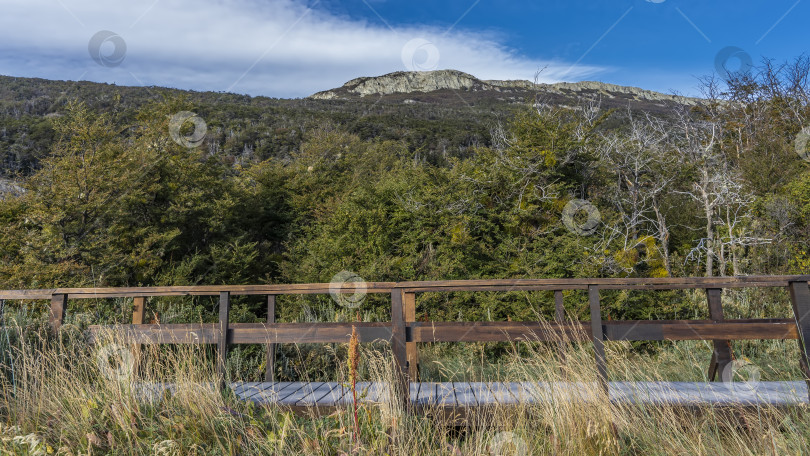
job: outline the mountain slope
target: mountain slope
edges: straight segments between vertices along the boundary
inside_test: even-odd
[[[368,97],[381,98],[391,101],[416,102],[443,102],[447,95],[463,102],[473,103],[485,100],[513,103],[522,103],[529,97],[556,104],[576,104],[583,101],[598,101],[609,107],[627,105],[641,109],[658,110],[672,104],[694,105],[698,99],[660,93],[643,89],[591,81],[571,83],[536,84],[529,81],[513,80],[506,81],[494,80],[481,80],[469,74],[454,70],[439,70],[423,72],[397,72],[375,77],[362,77],[350,80],[341,87],[312,94],[309,98],[323,100],[345,100]],[[409,97],[402,99],[403,94]]]
[[[593,82],[545,84],[534,84],[528,81],[486,81],[458,71],[443,70],[431,72],[401,72],[375,77],[356,78],[338,88],[318,93],[304,99],[279,99],[213,92],[199,92],[157,87],[131,87],[83,81],[62,81],[0,76],[0,177],[24,175],[37,168],[40,159],[50,154],[54,140],[53,121],[62,115],[70,101],[82,101],[96,113],[112,113],[122,122],[132,119],[139,108],[150,102],[159,102],[165,98],[185,98],[194,106],[193,110],[207,122],[208,130],[204,147],[211,152],[238,163],[272,158],[285,158],[294,153],[312,130],[335,127],[358,136],[363,140],[384,140],[403,141],[417,156],[440,160],[463,153],[471,147],[491,145],[491,129],[531,103],[537,102],[559,106],[576,106],[597,101],[602,108],[642,110],[665,115],[677,104],[693,104],[695,100],[634,88]]]

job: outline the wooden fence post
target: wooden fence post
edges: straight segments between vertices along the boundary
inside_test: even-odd
[[[409,403],[409,392],[410,382],[408,376],[407,360],[406,331],[404,316],[403,302],[405,293],[400,288],[393,288],[391,296],[391,318],[392,326],[391,347],[393,356],[395,384],[392,387],[392,393],[399,396],[394,398],[404,407],[407,407]]]
[[[729,340],[713,340],[714,349],[708,372],[708,380],[713,382],[719,373],[721,381],[725,381],[722,376],[725,369],[733,362],[731,349]],[[716,288],[707,288],[706,291],[710,317],[713,322],[721,322],[725,320],[722,305],[722,289]]]
[[[275,353],[276,345],[272,343],[267,344],[266,360],[267,366],[266,365],[265,381],[270,382],[275,380],[274,370],[275,360]],[[267,323],[271,324],[275,323],[275,307],[276,295],[267,295]]]
[[[808,390],[810,390],[810,348],[807,343],[810,343],[810,287],[807,282],[790,282],[789,287],[790,295],[799,337],[797,341],[799,345],[800,353],[800,366],[802,371],[805,376],[805,380],[808,385]]]
[[[408,368],[409,380],[414,382],[419,381],[418,348],[416,342],[412,341],[406,343],[406,347]],[[404,294],[403,304],[404,308],[404,318],[405,322],[416,322],[416,312],[415,293],[409,292]]]
[[[51,296],[49,321],[50,327],[54,335],[57,335],[60,328],[64,320],[67,304],[68,297],[67,294],[55,294]]]
[[[217,375],[220,389],[225,388],[226,372],[226,363],[228,347],[228,325],[230,302],[230,292],[220,292],[219,297],[219,335],[217,357]]]
[[[144,323],[145,315],[145,309],[146,297],[133,297],[133,311],[132,324],[138,325]]]
[[[146,297],[133,297],[133,306],[132,325],[140,325],[144,323],[145,315],[145,311]],[[134,373],[137,373],[140,362],[141,354],[141,345],[137,343],[134,343],[131,348],[134,359],[135,360]]]
[[[591,320],[591,325],[594,348],[598,379],[599,384],[604,392],[608,394],[608,377],[604,344],[604,333],[601,315],[601,308],[599,290],[598,285],[588,285],[588,290]]]

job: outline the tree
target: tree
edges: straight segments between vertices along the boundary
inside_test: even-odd
[[[601,169],[609,176],[603,198],[611,203],[618,216],[618,222],[607,226],[603,245],[610,246],[619,242],[619,257],[623,260],[614,263],[626,273],[632,273],[639,257],[635,252],[640,248],[644,248],[648,261],[660,256],[663,270],[651,271],[655,275],[671,275],[670,230],[667,221],[667,209],[665,201],[667,194],[673,190],[677,171],[682,165],[670,149],[670,138],[668,126],[663,120],[647,115],[639,116],[628,110],[626,117],[627,129],[605,132],[599,149]],[[656,241],[651,243],[646,240],[651,236]]]

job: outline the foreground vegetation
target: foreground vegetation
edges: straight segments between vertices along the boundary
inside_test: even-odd
[[[789,274],[810,273],[810,146],[809,59],[801,58],[783,67],[767,62],[756,72],[722,82],[705,80],[706,102],[662,115],[605,110],[594,104],[573,108],[534,103],[492,127],[481,142],[481,122],[465,133],[463,120],[434,130],[426,119],[405,127],[390,116],[382,130],[315,114],[298,129],[266,129],[261,103],[243,111],[245,122],[177,95],[135,107],[124,97],[102,97],[103,106],[65,99],[44,127],[15,129],[14,145],[27,138],[49,150],[13,161],[23,191],[6,194],[0,205],[0,288],[326,282],[346,270],[369,282],[438,279]],[[697,414],[671,409],[558,402],[480,413],[464,429],[447,432],[430,417],[410,415],[388,404],[361,405],[356,425],[349,408],[315,419],[295,417],[281,410],[237,402],[231,393],[205,387],[214,380],[209,350],[193,347],[146,351],[134,376],[106,376],[95,350],[79,339],[87,323],[122,323],[131,319],[131,303],[119,300],[70,302],[65,329],[57,340],[44,336],[42,303],[2,304],[0,434],[3,451],[18,454],[497,454],[497,443],[509,438],[540,454],[796,454],[808,452],[808,427],[801,410],[704,410]],[[437,344],[422,348],[424,380],[560,380],[556,344]],[[550,292],[425,294],[417,301],[418,320],[525,321],[552,317],[554,306]],[[710,348],[702,343],[608,345],[613,379],[703,380]],[[705,296],[686,293],[608,291],[602,295],[605,319],[705,318]],[[276,371],[280,380],[348,380],[346,346],[281,346]],[[343,308],[324,296],[280,297],[278,321],[389,321],[388,298],[368,296],[358,309]],[[733,345],[735,358],[751,360],[765,380],[800,378],[794,343],[754,342]],[[727,318],[792,317],[783,289],[725,293]],[[216,321],[216,302],[204,297],[150,299],[147,320],[158,323]],[[265,368],[262,346],[234,348],[227,365],[232,379],[257,380]],[[360,378],[385,381],[390,375],[384,344],[364,346]],[[592,357],[587,344],[570,347],[565,379],[593,381]],[[189,147],[191,124],[173,132],[172,119],[184,111],[199,111],[210,132],[197,147]],[[265,321],[265,302],[251,297],[237,297],[231,311],[231,322]],[[169,381],[178,384],[176,393],[151,401],[140,401],[132,382]],[[586,297],[573,292],[565,296],[569,318],[588,320]]]
[[[521,343],[512,345],[497,373],[486,370],[474,353],[482,347],[470,346],[449,358],[443,350],[442,361],[430,361],[435,349],[428,346],[425,375],[464,376],[484,381],[587,381],[596,400],[590,403],[576,402],[554,395],[550,401],[473,412],[464,426],[454,427],[437,413],[411,414],[387,402],[359,404],[355,421],[352,403],[325,416],[297,416],[277,407],[238,402],[229,390],[217,391],[211,351],[200,346],[150,347],[129,359],[130,348],[109,338],[90,348],[75,327],[65,326],[58,339],[43,338],[45,321],[17,315],[7,321],[2,335],[4,351],[0,432],[0,450],[4,455],[86,454],[137,455],[288,454],[292,455],[385,454],[464,455],[593,454],[616,455],[726,455],[803,454],[810,451],[810,434],[804,408],[779,409],[687,409],[609,404],[598,392],[589,344],[568,346],[561,363],[557,344]],[[702,380],[710,351],[709,343],[682,343],[656,355],[635,353],[625,344],[607,344],[612,375],[626,379],[645,380],[674,379]],[[384,344],[361,346],[359,380],[389,381],[391,377],[391,363]],[[753,361],[777,370],[795,370],[796,344],[775,342],[763,345]],[[172,393],[147,395],[138,386],[142,383],[171,382],[177,387]],[[349,384],[349,359],[334,352],[338,379]]]

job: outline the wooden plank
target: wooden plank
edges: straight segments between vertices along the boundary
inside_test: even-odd
[[[233,382],[230,386],[233,392],[237,397],[245,395],[247,391],[251,391],[256,388],[264,382]]]
[[[562,290],[554,290],[555,310],[555,321],[559,323],[564,323],[566,320],[566,314],[564,306],[564,299]]]
[[[412,291],[423,288],[468,287],[491,286],[525,286],[542,285],[546,286],[569,285],[596,285],[603,289],[613,289],[617,287],[628,289],[663,286],[668,287],[679,285],[693,286],[695,288],[726,288],[745,285],[750,286],[770,286],[775,287],[786,286],[791,281],[810,281],[810,275],[783,275],[781,276],[743,276],[721,277],[672,277],[650,278],[584,278],[562,279],[488,279],[466,280],[424,281],[398,282],[397,286]],[[563,287],[558,289],[567,289]]]
[[[343,403],[343,398],[347,395],[351,398],[352,395],[351,388],[339,382],[329,382],[330,390],[323,396],[319,398],[317,404],[321,407],[330,407],[339,405]],[[349,404],[353,403],[350,399],[348,403]]]
[[[743,319],[739,320],[725,320],[719,324],[711,320],[661,320],[609,321],[603,322],[606,340],[700,340],[723,339],[737,340],[754,339],[793,339],[798,337],[793,320],[787,319]]]
[[[419,393],[421,385],[421,383],[417,382],[410,382],[409,387],[409,403],[411,403],[415,402],[418,398]]]
[[[453,387],[456,400],[456,407],[475,407],[479,405],[478,399],[475,395],[474,391],[470,382],[453,382]]]
[[[217,375],[221,385],[224,383],[226,375],[226,364],[228,348],[228,328],[229,322],[230,296],[229,292],[221,292],[219,295],[219,313],[218,336],[219,337],[217,351]]]
[[[410,381],[419,381],[419,376],[418,353],[417,342],[413,341],[408,341],[406,344],[406,348],[408,368],[408,372]],[[404,319],[407,324],[416,321],[416,300],[415,293],[404,293],[403,298]]]
[[[726,321],[726,323],[706,324],[690,324],[662,325],[662,329],[664,340],[709,340],[716,339],[739,340],[766,339],[794,339],[798,337],[795,328],[781,323],[734,323]]]
[[[420,406],[424,407],[429,406],[436,405],[438,401],[437,394],[437,383],[433,382],[422,382],[419,391],[418,395],[414,403]]]
[[[675,406],[730,406],[734,407],[747,406],[794,406],[808,403],[808,388],[803,382],[782,381],[778,382],[729,382],[725,383],[697,382],[657,382],[610,382],[611,402],[621,404],[639,404]]]
[[[53,334],[57,334],[64,320],[65,312],[66,312],[68,296],[65,294],[55,294],[50,297],[50,307],[49,324]]]
[[[573,290],[587,290],[587,283],[563,283],[535,284],[515,285],[506,283],[502,284],[480,285],[470,285],[459,283],[451,285],[429,285],[403,288],[409,292],[419,293],[434,292],[474,292],[478,291],[493,292],[534,291]],[[461,283],[467,281],[457,281]]]
[[[776,279],[772,280],[764,279],[760,281],[726,281],[722,280],[714,282],[695,282],[689,281],[669,283],[637,283],[625,285],[620,283],[609,283],[599,285],[601,289],[610,290],[667,290],[690,289],[723,288],[751,288],[774,287],[781,287],[785,280]]]
[[[234,389],[234,393],[237,398],[244,401],[247,401],[249,397],[255,395],[261,388],[262,383],[256,383],[254,384],[246,384],[241,386],[238,391]]]
[[[517,402],[516,397],[512,393],[508,384],[504,382],[489,382],[487,385],[491,395],[495,402],[500,405],[504,405],[513,404]]]
[[[476,341],[515,341],[519,340],[534,341],[585,341],[590,340],[589,334],[590,322],[578,322],[561,324],[548,322],[416,322],[411,324],[411,339],[418,342]]]
[[[35,289],[33,290],[4,290],[0,291],[0,299],[7,300],[50,300],[54,294],[58,294],[55,289]]]
[[[454,387],[452,382],[438,382],[436,386],[436,405],[444,407],[455,407],[457,404]]]
[[[597,371],[597,379],[605,393],[607,393],[607,385],[608,377],[604,344],[604,337],[601,314],[601,308],[599,292],[599,287],[596,285],[589,285],[588,291],[592,333]]]
[[[735,340],[754,339],[795,339],[799,337],[794,319],[747,319],[743,320],[725,320],[722,324],[707,320],[603,321],[605,340],[700,340],[723,339]],[[591,340],[588,330],[591,323],[586,321],[562,325],[555,323],[523,322],[414,322],[410,332],[411,340],[431,342],[448,341],[512,341],[516,340],[579,341]],[[362,322],[358,323],[287,323],[270,325],[263,323],[229,323],[228,344],[309,343],[348,342],[352,326],[356,326],[360,342],[369,342],[390,339],[391,325],[385,322]],[[203,324],[156,324],[101,326],[93,325],[88,328],[91,341],[108,331],[120,339],[139,344],[171,343],[178,344],[213,344],[219,341],[217,323]]]
[[[249,400],[255,402],[267,402],[271,399],[273,400],[277,399],[276,395],[282,390],[290,386],[293,382],[261,382],[254,387],[246,389],[243,393],[244,400]]]
[[[136,324],[136,325],[144,323],[145,313],[146,297],[134,297],[133,300],[133,311],[132,324]]]
[[[759,282],[732,282],[698,283],[687,282],[677,283],[646,283],[629,284],[615,283],[599,284],[600,288],[610,290],[665,290],[719,288],[744,288],[783,287],[787,286],[787,280],[764,280]],[[581,283],[572,282],[567,284],[527,285],[471,285],[459,284],[442,286],[436,285],[426,287],[402,288],[408,292],[465,292],[480,291],[499,292],[522,291],[587,290],[587,282]],[[204,290],[184,291],[176,291],[140,292],[136,291],[110,292],[87,292],[69,293],[69,299],[86,299],[115,298],[139,296],[216,296],[217,292]],[[317,294],[328,294],[329,288],[314,287],[312,288],[288,289],[283,288],[246,290],[231,293],[235,295],[265,295],[269,293],[298,295]],[[393,284],[392,288],[368,288],[367,293],[388,293],[399,284]],[[5,299],[35,299],[33,298],[17,297]],[[42,292],[41,296],[50,296]]]
[[[144,323],[146,307],[146,297],[135,297],[133,300],[133,308],[132,325],[139,325]],[[141,345],[136,343],[131,345],[131,350],[134,360],[134,369],[136,376],[140,365],[141,357]]]
[[[219,332],[217,322],[207,324],[173,324],[169,325],[155,324],[133,325],[120,325],[106,326],[92,325],[88,327],[89,342],[95,342],[98,338],[111,336],[130,343],[145,344],[214,344],[219,342]]]
[[[357,382],[355,386],[356,394],[356,399],[358,404],[365,403],[373,403],[376,397],[371,397],[378,393],[376,391],[372,391],[373,383],[371,382]],[[353,405],[355,398],[350,384],[341,384],[344,390],[343,395],[335,400],[335,405]]]
[[[587,290],[588,284],[587,283],[578,283],[535,285],[462,285],[430,286],[403,288],[409,292],[474,292],[478,291],[489,292],[540,291],[569,290]],[[610,290],[646,290],[650,291],[663,290],[698,289],[713,288],[719,286],[726,288],[746,288],[779,287],[785,286],[783,281],[762,281],[764,282],[694,283],[655,283],[645,284],[641,283],[635,284],[602,284],[598,285],[601,289]]]
[[[665,340],[664,329],[669,327],[665,321],[609,321],[603,322],[604,332],[604,339],[613,341],[622,340],[643,340],[660,341]],[[677,328],[680,323],[676,323],[674,328]],[[684,322],[687,326],[690,322]]]
[[[399,401],[401,405],[407,407],[409,402],[408,398],[409,386],[407,363],[406,336],[406,328],[404,320],[403,298],[404,292],[398,288],[391,292],[391,321],[392,327],[391,346],[393,357],[395,382],[397,387],[395,389],[399,396],[395,399]]]
[[[302,382],[302,387],[290,394],[282,398],[278,399],[275,403],[282,405],[294,406],[300,402],[309,400],[311,401],[310,397],[314,392],[316,390],[323,385],[323,382]]]
[[[232,295],[303,294],[328,294],[333,285],[328,283],[308,283],[304,284],[237,285],[185,286],[133,287],[65,288],[30,290],[0,290],[0,299],[21,300],[35,300],[49,299],[54,294],[68,294],[71,299],[113,298],[122,297],[151,296],[218,296],[220,292],[228,292]],[[366,293],[390,293],[396,283],[390,282],[366,282]],[[341,286],[340,290],[349,293],[355,293],[354,284],[348,283]]]
[[[810,390],[810,344],[810,313],[810,287],[807,282],[791,282],[789,286],[789,292],[794,313],[796,327],[799,334],[798,342],[800,351],[800,367],[804,375],[808,386],[808,390]]]
[[[710,381],[714,381],[719,371],[721,376],[721,380],[725,381],[727,379],[722,379],[722,374],[732,362],[732,354],[730,344],[730,340],[714,339],[713,342],[714,349],[707,376]],[[706,292],[709,310],[709,315],[713,322],[719,323],[725,321],[722,305],[722,289],[716,288],[707,288]]]
[[[265,381],[275,381],[275,358],[276,344],[271,343],[266,346],[266,364]],[[267,295],[267,323],[271,324],[275,323],[275,303],[276,299],[275,295]]]
[[[552,279],[503,279],[399,282],[371,282],[366,284],[368,293],[389,293],[395,288],[403,288],[408,292],[427,291],[504,291],[528,289],[547,290],[584,289],[590,284],[599,286],[603,289],[650,289],[716,288],[765,287],[788,287],[791,282],[809,282],[810,275],[784,275],[776,276],[653,278]],[[328,294],[331,284],[312,284],[225,285],[195,286],[96,288],[65,288],[30,290],[0,290],[0,299],[17,300],[48,300],[55,294],[68,294],[70,299],[81,299],[146,296],[215,296],[224,291],[237,295],[300,294]],[[346,293],[354,293],[354,285],[346,284]]]
[[[313,389],[310,395],[299,400],[295,405],[300,406],[313,406],[326,405],[321,403],[321,399],[327,396],[332,391],[336,384],[336,382],[315,382],[320,383],[317,387]]]
[[[469,384],[475,396],[479,406],[489,406],[498,404],[497,399],[491,391],[488,384],[485,382],[470,382]]]
[[[320,343],[348,343],[351,337],[352,327],[356,327],[358,338],[361,343],[368,343],[378,341],[389,341],[391,337],[391,324],[387,322],[347,322],[343,323],[323,322],[321,323],[235,323],[228,326],[232,334],[231,343],[236,344]]]
[[[306,385],[306,382],[288,382],[278,383],[278,382],[269,388],[265,388],[255,397],[259,397],[265,402],[272,402],[274,403],[298,391]]]
[[[519,403],[530,404],[548,401],[558,401],[561,395],[567,399],[571,399],[570,391],[572,382],[559,382],[556,387],[547,388],[544,382],[532,381],[527,381],[523,382],[519,382],[520,390],[512,390],[513,394],[520,391]]]
[[[352,326],[357,326],[358,335],[361,342],[370,342],[390,339],[391,329],[389,322],[366,322],[364,323],[290,323],[268,325],[263,323],[233,323],[228,326],[228,344],[307,343],[349,342]],[[107,331],[114,332],[135,342],[144,344],[167,343],[193,343],[206,344],[219,343],[218,323],[208,324],[160,324],[103,326],[93,325],[89,327],[91,335]]]
[[[276,403],[280,400],[298,391],[306,385],[306,382],[280,382],[268,383],[266,382],[261,384],[261,386],[255,394],[246,397],[246,399],[257,403]]]
[[[529,404],[534,403],[536,399],[533,395],[531,385],[526,382],[510,382],[505,384],[508,391],[512,398],[512,402],[507,402],[505,403],[520,404]],[[504,402],[509,400],[505,397],[503,397]]]
[[[245,382],[239,391],[234,390],[235,393],[241,400],[266,403],[275,401],[278,397],[279,393],[292,384],[291,382]]]
[[[356,387],[358,395],[358,402],[379,403],[391,400],[390,386],[386,383],[380,382],[357,382]],[[344,397],[343,402],[345,402],[349,399],[348,395]]]
[[[616,404],[683,406],[793,406],[810,404],[810,390],[804,381],[731,382],[727,383],[693,382],[640,381],[636,382],[608,382],[610,402]],[[583,382],[505,382],[487,383],[445,382],[413,384],[412,389],[417,397],[415,402],[424,410],[489,406],[495,403],[505,406],[524,404],[565,402],[600,403],[603,399],[593,393],[593,387]],[[350,404],[348,388],[336,382],[248,382],[231,384],[235,393],[242,400],[285,406],[299,412],[314,408],[327,408]],[[182,386],[172,383],[135,384],[134,389],[140,399],[150,401],[160,398],[164,391],[175,392]],[[364,382],[361,386],[368,389],[386,385],[379,382]],[[209,389],[214,385],[200,382],[193,387]],[[383,387],[377,397],[388,397]]]

